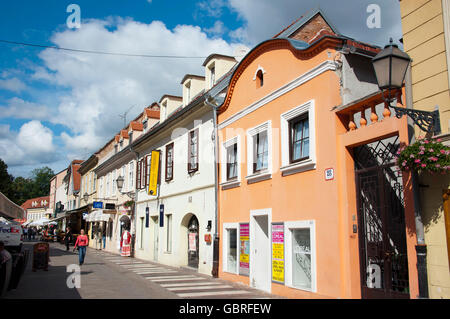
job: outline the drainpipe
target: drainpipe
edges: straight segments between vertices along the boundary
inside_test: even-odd
[[[131,244],[132,248],[131,255],[133,257],[135,257],[135,249],[136,237],[137,217],[137,199],[138,191],[135,185],[134,205],[133,210],[133,224],[134,224],[133,228]],[[134,150],[132,146],[130,146],[130,151],[134,153],[135,154],[136,162],[137,163],[139,159],[139,154],[138,152]]]
[[[205,100],[205,104],[211,107],[213,111],[214,133],[214,139],[215,141],[214,146],[215,162],[214,160],[215,194],[215,228],[213,248],[213,263],[212,276],[216,278],[218,277],[219,263],[219,245],[218,222],[218,178],[217,174],[218,154],[218,139],[217,116],[217,111],[218,107],[215,103],[215,101],[212,97],[208,95]],[[208,101],[210,98],[214,104],[213,104]]]
[[[424,227],[421,216],[421,208],[419,186],[419,180],[417,172],[413,170],[412,175],[412,182],[414,203],[416,232],[417,242],[416,246],[417,264],[419,291],[419,298],[424,299],[429,298],[427,268],[427,248],[424,237]],[[408,108],[413,108],[412,89],[412,85],[411,64],[410,64],[407,71],[405,84],[406,86],[406,103]],[[415,143],[415,138],[414,123],[410,117],[408,117],[408,132],[410,144]]]

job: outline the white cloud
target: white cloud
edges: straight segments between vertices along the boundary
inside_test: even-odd
[[[248,39],[246,43],[253,46],[273,36],[297,19],[311,10],[320,7],[325,14],[342,34],[358,40],[382,46],[389,41],[389,37],[393,37],[396,43],[402,36],[399,2],[390,0],[348,0],[340,2],[336,6],[336,1],[322,0],[280,0],[276,1],[268,0],[228,0],[228,6],[245,22],[243,27],[231,32],[230,37],[242,40]],[[367,7],[375,2],[381,7],[381,29],[368,29],[366,22],[370,13],[367,13]],[[204,12],[210,12],[209,7],[205,5]],[[216,11],[216,18],[220,17],[220,11]]]
[[[204,31],[214,36],[222,36],[227,30],[227,29],[222,21],[218,20],[217,20],[211,28],[205,28]]]
[[[49,108],[43,105],[37,104],[32,102],[24,101],[22,98],[15,97],[8,100],[6,106],[0,106],[0,118],[5,118],[28,119],[46,119],[50,116],[50,112]]]
[[[22,125],[19,132],[11,131],[9,125],[4,125],[0,126],[0,150],[1,158],[10,166],[34,165],[37,164],[50,163],[56,160],[58,156],[53,141],[53,134],[51,130],[43,125],[40,121],[33,120]]]
[[[143,58],[79,53],[46,49],[39,54],[44,63],[43,67],[35,68],[34,79],[38,79],[67,89],[69,93],[58,97],[58,106],[50,119],[53,123],[65,125],[72,132],[60,135],[69,153],[86,154],[86,150],[93,153],[122,128],[124,122],[119,116],[131,106],[136,105],[127,116],[128,122],[142,111],[144,107],[159,99],[164,94],[181,95],[180,81],[186,73],[204,75],[204,70],[202,65],[204,58],[190,59]],[[171,30],[166,28],[163,22],[157,21],[147,24],[119,18],[109,18],[105,20],[89,20],[83,24],[83,28],[54,33],[51,39],[57,46],[120,53],[128,53],[152,55],[168,55],[206,57],[212,53],[232,55],[238,44],[230,44],[220,38],[210,38],[199,26],[180,25]]]
[[[22,82],[22,81],[15,77],[8,79],[0,79],[0,89],[3,89],[18,93],[26,89],[27,88],[26,84]]]

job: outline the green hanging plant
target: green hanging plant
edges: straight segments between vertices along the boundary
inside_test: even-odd
[[[128,208],[133,206],[134,202],[133,200],[128,200],[130,201],[127,201],[122,205],[126,208]]]
[[[429,139],[419,137],[416,142],[408,146],[401,146],[397,152],[396,164],[403,171],[407,171],[414,170],[418,172],[423,172],[440,173],[444,174],[449,172],[450,168],[450,148],[442,143],[440,139],[433,138]]]

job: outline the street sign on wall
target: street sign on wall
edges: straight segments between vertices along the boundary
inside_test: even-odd
[[[98,208],[102,209],[103,207],[103,202],[98,202],[94,201],[93,204],[93,208]]]

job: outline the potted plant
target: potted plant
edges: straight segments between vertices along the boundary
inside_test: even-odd
[[[440,139],[433,138],[429,139],[419,137],[415,143],[407,146],[401,146],[397,152],[396,164],[403,171],[413,170],[419,172],[440,173],[445,174],[449,172],[450,166],[450,148],[442,143]]]

